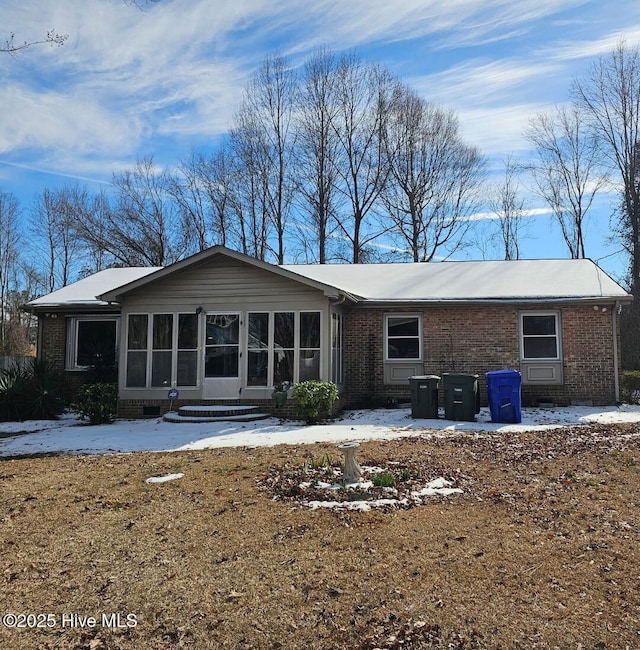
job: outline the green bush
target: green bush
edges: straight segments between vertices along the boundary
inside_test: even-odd
[[[0,421],[22,421],[32,419],[57,419],[64,411],[68,403],[68,392],[63,376],[46,361],[35,359],[25,367],[15,365],[0,371]]]
[[[623,371],[621,377],[621,398],[624,403],[635,404],[640,403],[640,371]]]
[[[73,410],[82,418],[87,418],[91,424],[98,424],[111,423],[116,419],[117,413],[118,389],[117,384],[111,383],[96,383],[94,384],[86,384],[79,387],[72,405]]]
[[[296,384],[293,390],[292,396],[297,401],[296,411],[297,417],[304,419],[309,424],[314,424],[330,415],[334,403],[338,398],[338,391],[336,385],[332,382],[326,382],[315,380],[311,380]]]

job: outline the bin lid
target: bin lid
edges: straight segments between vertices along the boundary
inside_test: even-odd
[[[440,376],[432,375],[423,375],[421,376],[411,376],[410,375],[409,380],[440,380]]]
[[[517,376],[521,376],[520,372],[514,369],[505,369],[501,370],[498,370],[486,372],[485,375],[486,377],[503,376],[510,376],[508,375]]]

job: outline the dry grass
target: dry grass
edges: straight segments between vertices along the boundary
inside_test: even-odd
[[[391,461],[450,475],[463,484],[464,495],[436,499],[418,508],[363,512],[312,511],[295,505],[295,497],[273,500],[274,476],[302,474],[310,458],[341,457],[334,446],[310,446],[88,457],[55,457],[0,461],[3,613],[53,614],[53,628],[0,629],[0,648],[137,648],[282,648],[286,649],[457,648],[640,648],[639,474],[640,450],[634,427],[593,427],[538,433],[473,436],[363,443],[357,457],[363,462]],[[101,614],[135,614],[137,627],[114,629],[101,625]],[[95,628],[62,623],[63,613],[97,617]],[[184,471],[184,479],[160,484],[144,483],[149,476]]]

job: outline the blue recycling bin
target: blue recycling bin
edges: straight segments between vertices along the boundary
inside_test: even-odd
[[[485,373],[487,388],[487,394],[492,422],[501,423],[520,423],[522,418],[521,413],[521,373],[515,370],[499,370]]]

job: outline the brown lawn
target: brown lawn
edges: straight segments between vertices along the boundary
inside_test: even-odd
[[[3,624],[0,628],[0,649],[83,648],[103,649],[206,648],[361,649],[384,648],[640,648],[640,445],[635,426],[596,426],[523,434],[464,434],[451,437],[362,443],[357,458],[362,463],[383,463],[425,479],[445,476],[463,489],[465,494],[433,498],[425,505],[365,512],[312,510],[301,504],[297,484],[317,465],[342,459],[335,446],[308,446],[129,455],[29,458],[0,461],[0,539]],[[183,479],[147,485],[147,477],[183,471]]]

